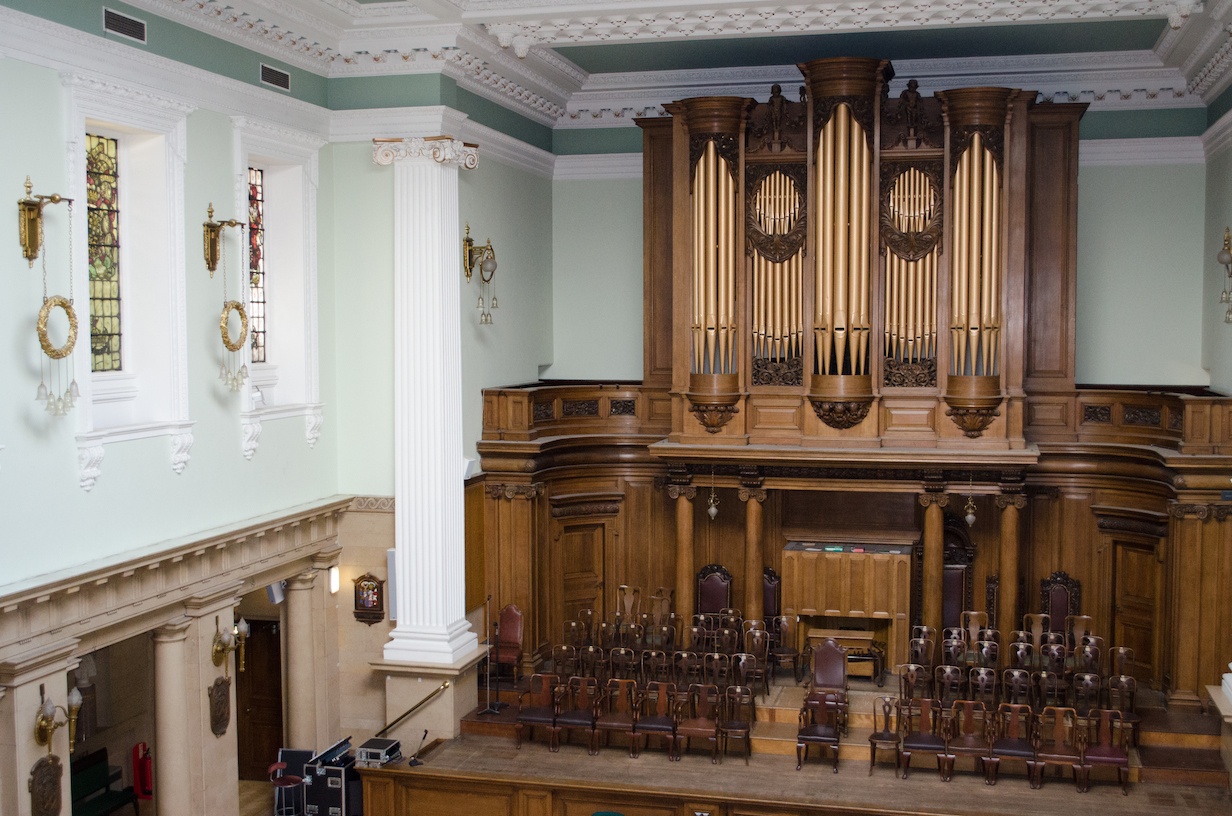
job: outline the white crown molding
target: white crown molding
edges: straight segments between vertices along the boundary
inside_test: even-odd
[[[1232,39],[1232,22],[1214,32],[1220,41],[1207,61],[1193,75],[1188,87],[1189,92],[1200,96],[1207,102],[1213,101],[1232,81]]]
[[[328,135],[329,142],[370,142],[374,139],[435,136],[444,133],[457,133],[467,119],[466,115],[444,106],[422,106],[418,107],[382,108],[331,111]]]
[[[1232,110],[1225,114],[1203,134],[1202,138],[1206,159],[1210,161],[1232,149]]]
[[[0,5],[0,51],[3,55],[62,72],[80,72],[107,76],[111,82],[166,97],[189,108],[202,108],[265,119],[325,135],[330,113],[319,106],[289,97],[285,94],[228,78],[135,48],[4,7]]]
[[[1206,160],[1202,137],[1164,137],[1159,138],[1090,140],[1079,141],[1079,163],[1081,167],[1183,165],[1204,164]]]
[[[564,155],[556,157],[553,177],[553,181],[642,179],[643,173],[643,157],[641,153],[621,153],[617,154],[594,154]]]
[[[520,15],[521,19],[489,22],[486,26],[503,47],[511,47],[519,57],[525,56],[531,47],[650,40],[666,41],[698,38],[741,37],[969,25],[988,25],[1033,22],[1054,22],[1087,19],[1167,17],[1172,26],[1179,26],[1195,5],[1191,0],[1157,1],[1111,4],[1090,0],[1066,0],[1028,5],[1016,0],[954,0],[944,3],[925,2],[905,4],[892,0],[840,0],[836,2],[777,6],[723,8],[677,3],[663,10],[637,6],[623,14],[609,2],[600,10],[570,12],[542,9]]]
[[[558,159],[553,154],[471,120],[467,119],[458,131],[460,136],[467,141],[479,144],[482,157],[486,160],[493,160],[524,171],[550,178],[553,174],[554,162]]]

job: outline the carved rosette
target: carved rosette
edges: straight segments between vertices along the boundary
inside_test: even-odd
[[[455,164],[466,169],[473,169],[477,167],[478,159],[478,146],[454,139],[450,136],[439,136],[435,137],[414,137],[391,140],[374,140],[373,160],[376,164],[384,166],[390,165],[399,160],[414,159],[430,159],[441,165]]]

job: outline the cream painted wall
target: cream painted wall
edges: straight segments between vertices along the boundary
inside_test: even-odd
[[[1204,326],[1203,339],[1204,361],[1210,372],[1212,389],[1227,394],[1232,394],[1232,324],[1225,322],[1225,314],[1232,304],[1219,304],[1219,295],[1229,283],[1224,270],[1216,263],[1216,255],[1222,247],[1222,239],[1225,228],[1232,224],[1232,150],[1224,149],[1220,154],[1208,160],[1205,191],[1206,215],[1201,239],[1203,282],[1203,304]]]
[[[0,249],[0,340],[0,379],[5,397],[0,403],[0,501],[6,526],[0,540],[0,594],[34,578],[161,547],[169,540],[274,512],[336,493],[337,421],[332,398],[333,337],[324,330],[321,360],[325,423],[315,450],[307,448],[302,418],[265,421],[259,449],[250,462],[242,457],[238,398],[216,381],[221,349],[217,317],[223,301],[220,278],[210,279],[201,260],[200,237],[207,204],[232,201],[230,120],[221,113],[197,111],[188,118],[188,164],[185,179],[186,284],[189,404],[195,442],[187,468],[178,476],[170,468],[170,441],[163,437],[106,445],[99,481],[89,493],[79,488],[75,417],[50,418],[35,402],[41,354],[34,331],[42,295],[40,269],[29,269],[21,256],[12,225]],[[0,117],[0,189],[19,197],[26,175],[31,175],[38,193],[66,191],[65,137],[62,131],[63,92],[56,72],[9,60],[0,60],[0,109],[38,111],[39,117]],[[46,240],[51,251],[51,292],[67,291],[65,213],[63,226],[49,223]],[[332,294],[332,264],[322,263],[320,282],[323,304]],[[78,357],[88,350],[87,320],[82,318]],[[89,312],[84,291],[75,292],[79,315]],[[83,205],[75,216],[85,218]]]
[[[1202,359],[1203,268],[1204,170],[1201,165],[1081,167],[1079,179],[1078,301],[1077,318],[1077,382],[1089,384],[1207,385],[1210,381]]]
[[[542,373],[545,378],[564,379],[641,380],[643,369],[642,321],[643,317],[642,187],[641,179],[623,180],[572,180],[554,182],[552,208],[554,357],[552,365]]]
[[[472,237],[479,243],[490,238],[499,260],[494,289],[499,303],[490,325],[480,325],[476,303],[480,293],[477,276],[467,285],[459,265],[458,278],[461,288],[462,378],[464,457],[476,458],[475,444],[482,432],[482,388],[537,381],[540,368],[552,363],[553,313],[553,193],[550,179],[484,157],[482,143],[478,169],[462,172],[459,195],[461,222],[470,224]]]

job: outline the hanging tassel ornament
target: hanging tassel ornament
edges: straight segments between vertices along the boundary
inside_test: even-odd
[[[63,416],[71,411],[80,395],[76,380],[73,355],[78,333],[78,319],[74,308],[73,279],[73,200],[56,195],[48,196],[33,196],[31,180],[26,178],[26,199],[19,201],[23,231],[30,231],[29,240],[42,256],[43,299],[36,325],[36,331],[45,359],[40,359],[40,381],[35,398],[51,416]],[[68,204],[68,265],[69,293],[67,298],[59,295],[48,295],[47,253],[44,240],[42,209],[47,203],[62,203]],[[51,341],[48,324],[56,308],[63,310],[67,324],[67,335],[63,345],[57,346]],[[28,237],[23,234],[23,245]]]
[[[220,317],[220,333],[224,351],[224,360],[220,367],[219,379],[233,392],[239,391],[248,377],[249,372],[243,358],[249,327],[248,315],[241,301],[228,299],[228,265],[225,244],[225,232],[219,230],[223,272],[223,305]],[[229,324],[232,311],[239,317],[240,327],[238,338],[232,339]],[[245,225],[241,223],[235,223],[242,231]],[[212,206],[209,212],[212,220]]]

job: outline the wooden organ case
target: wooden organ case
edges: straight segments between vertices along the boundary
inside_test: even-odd
[[[647,124],[647,140],[669,139],[671,150],[647,150],[648,161],[671,161],[671,168],[655,168],[652,177],[671,176],[672,184],[647,185],[648,195],[670,195],[671,207],[648,200],[647,209],[671,212],[671,225],[647,239],[668,241],[670,253],[648,247],[648,254],[668,260],[672,310],[654,309],[660,323],[647,322],[647,348],[657,348],[671,336],[670,380],[675,399],[671,440],[694,443],[888,447],[953,445],[1018,449],[1023,448],[1023,386],[1028,130],[1033,95],[1002,88],[957,89],[924,97],[913,82],[895,99],[887,95],[893,68],[885,61],[841,57],[802,64],[804,84],[789,97],[776,85],[765,103],[737,97],[694,98],[667,105],[671,125]]]

